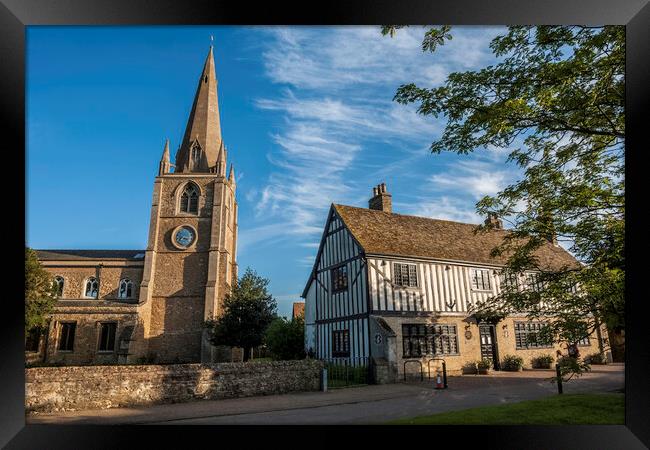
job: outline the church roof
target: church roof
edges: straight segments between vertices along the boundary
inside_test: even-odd
[[[334,208],[352,234],[367,254],[387,255],[479,263],[495,265],[505,265],[508,255],[494,257],[490,256],[491,250],[502,242],[503,237],[510,231],[504,230],[491,230],[486,232],[474,233],[477,225],[415,216],[405,215],[343,205],[333,204]],[[537,250],[535,254],[542,268],[559,268],[565,265],[573,267],[579,264],[575,258],[564,249],[549,242]]]
[[[187,124],[183,140],[176,155],[175,166],[175,173],[196,172],[210,172],[210,169],[216,166],[217,162],[223,155],[224,150],[221,133],[217,91],[217,80],[212,45],[208,53],[198,84],[194,100]],[[190,165],[192,157],[192,150],[197,144],[200,148],[199,159],[196,165]]]
[[[61,250],[51,249],[45,250],[35,250],[37,254],[38,259],[42,261],[62,261],[73,260],[77,261],[90,260],[103,260],[107,259],[116,260],[125,260],[144,261],[145,250],[77,250],[67,249]]]

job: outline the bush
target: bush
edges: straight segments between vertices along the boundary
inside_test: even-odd
[[[532,366],[535,368],[547,368],[545,369],[551,368],[552,365],[554,361],[555,360],[553,356],[549,354],[545,355],[543,355],[532,359]]]
[[[470,361],[465,364],[462,368],[462,369],[463,374],[474,374],[478,373],[478,367],[477,362],[473,361]]]
[[[304,321],[300,316],[290,321],[283,318],[277,318],[268,327],[265,334],[265,340],[267,348],[271,356],[275,360],[287,360],[304,359],[306,355],[304,348]]]
[[[508,371],[518,371],[522,370],[523,366],[523,358],[518,356],[512,355],[505,355],[503,359],[502,366],[503,370]]]
[[[480,370],[488,370],[490,369],[492,365],[492,361],[488,358],[483,358],[483,359],[477,362],[477,368]]]
[[[588,355],[585,359],[587,363],[597,365],[602,365],[606,364],[606,360],[604,356],[604,354],[598,353]]]

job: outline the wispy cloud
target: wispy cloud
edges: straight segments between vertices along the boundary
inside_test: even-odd
[[[493,164],[474,160],[460,160],[451,165],[447,171],[435,174],[430,177],[431,184],[435,190],[454,191],[467,193],[476,199],[481,198],[486,195],[494,195],[503,189],[511,176],[511,172],[504,170],[496,170]]]
[[[432,54],[422,52],[421,44],[424,28],[413,27],[400,30],[394,38],[381,36],[379,27],[274,27],[265,31],[264,65],[267,78],[281,86],[277,93],[255,99],[255,105],[262,110],[275,112],[284,119],[271,139],[274,145],[266,156],[273,169],[264,184],[249,190],[245,198],[254,205],[259,225],[240,229],[240,250],[265,241],[276,242],[291,238],[306,250],[316,247],[326,218],[326,211],[332,202],[354,204],[365,203],[374,184],[389,179],[397,183],[411,178],[411,197],[418,202],[403,205],[395,197],[394,204],[404,212],[455,220],[476,221],[473,202],[460,202],[447,192],[441,197],[432,199],[430,185],[459,187],[452,175],[436,173],[428,147],[444,130],[445,120],[417,114],[415,105],[402,105],[391,100],[398,86],[410,82],[430,87],[443,83],[449,73],[487,63],[492,56],[487,44],[499,32],[497,28],[456,27],[453,40]],[[491,192],[504,181],[503,175],[469,165],[454,168],[464,177],[468,192]],[[308,255],[298,263],[312,264],[314,255]]]

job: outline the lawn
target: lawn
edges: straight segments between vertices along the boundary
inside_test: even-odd
[[[527,401],[503,405],[481,407],[393,421],[388,423],[403,425],[411,424],[418,425],[443,424],[509,425],[532,424],[546,425],[555,424],[624,424],[624,394],[618,393],[609,394],[591,394],[557,395],[538,400]]]

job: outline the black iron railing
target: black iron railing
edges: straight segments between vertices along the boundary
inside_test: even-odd
[[[337,388],[370,384],[370,370],[368,357],[359,357],[351,358],[348,357],[344,358],[332,358],[324,360],[327,373],[327,384],[328,388]]]

